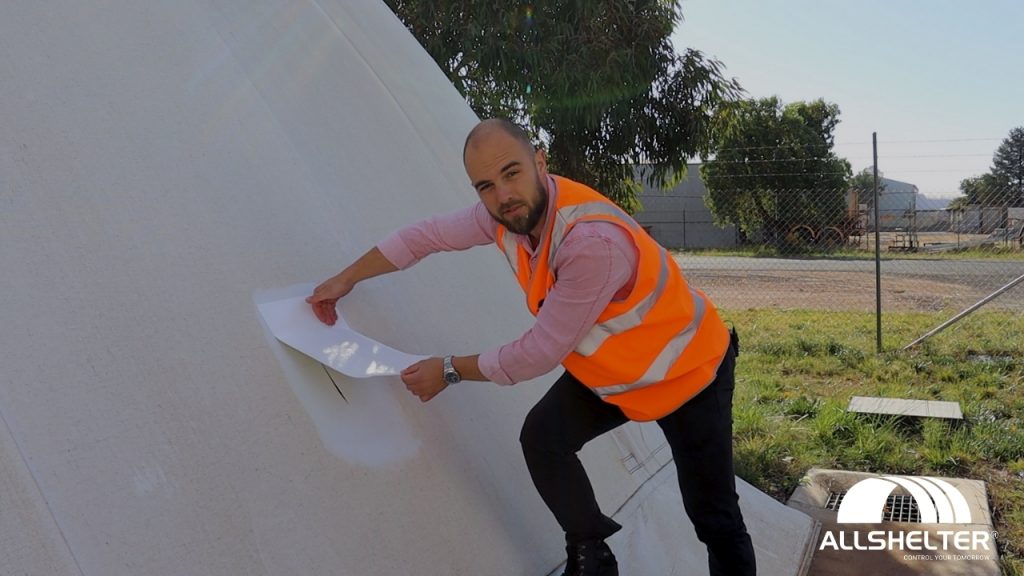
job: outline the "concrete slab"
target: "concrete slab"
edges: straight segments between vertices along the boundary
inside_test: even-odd
[[[871,397],[853,396],[850,401],[847,410],[851,412],[874,414],[926,417],[962,420],[963,416],[960,404],[955,402]]]
[[[682,512],[682,504],[674,465],[670,463],[661,468],[637,493],[623,504],[613,517],[624,528],[607,541],[618,559],[620,573],[624,575],[664,574],[697,575],[708,573],[706,547],[696,539],[692,525]],[[737,479],[737,488],[745,520],[753,539],[759,574],[805,574],[813,554],[818,522],[795,509],[782,504],[741,479]],[[547,576],[557,576],[563,572],[563,564]]]

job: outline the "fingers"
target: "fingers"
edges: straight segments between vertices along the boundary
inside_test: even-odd
[[[310,296],[306,298],[306,302],[312,304],[322,301],[328,298],[327,284],[326,282],[321,284],[314,288],[313,292]]]
[[[337,300],[333,299],[320,302],[321,312],[325,319],[324,321],[329,325],[333,325],[337,319],[337,311],[336,306]]]
[[[435,397],[440,393],[440,390],[434,391],[420,393],[412,392],[419,398],[421,402],[425,403],[429,401]]]
[[[314,314],[320,321],[328,325],[334,325],[337,319],[337,312],[335,307],[337,300],[324,300],[311,303]]]
[[[427,402],[437,396],[442,391],[447,387],[447,383],[439,388],[425,395],[418,396],[422,402]]]
[[[438,382],[437,379],[430,378],[430,371],[425,369],[426,359],[409,366],[400,373],[401,379],[407,388],[411,393],[419,398],[421,402],[427,402],[439,394],[446,386],[442,381]]]
[[[314,288],[312,295],[307,298],[307,302],[312,304],[317,301],[326,300],[337,300],[347,294],[352,289],[352,284],[348,282],[343,278],[342,273],[339,274],[326,280]]]
[[[315,288],[312,294],[304,300],[312,306],[315,315],[322,323],[332,326],[336,323],[337,319],[336,303],[343,294],[339,294],[340,290],[333,284],[330,279]]]
[[[336,301],[340,298],[341,294],[333,294],[338,290],[331,290],[331,281],[329,280],[317,286],[313,291],[311,295],[306,298],[306,303],[314,304],[326,301],[332,300]]]
[[[334,325],[337,319],[336,305],[338,298],[331,298],[325,284],[316,287],[311,295],[304,300],[310,304],[316,317],[322,322],[328,325]]]

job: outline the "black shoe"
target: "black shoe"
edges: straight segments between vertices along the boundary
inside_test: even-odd
[[[619,576],[617,562],[612,552],[604,541],[587,541],[576,544],[566,545],[567,557],[566,569],[562,576]]]

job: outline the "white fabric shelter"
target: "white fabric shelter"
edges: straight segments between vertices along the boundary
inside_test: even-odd
[[[328,373],[318,364],[278,343],[264,330],[255,302],[277,289],[330,276],[399,225],[477,200],[460,166],[462,140],[477,118],[399,21],[377,0],[216,0],[130,1],[10,0],[0,10],[0,574],[77,575],[544,575],[554,570],[564,555],[559,530],[531,486],[516,440],[521,420],[555,375],[509,388],[468,382],[423,405],[392,376],[355,380]],[[367,281],[342,303],[352,328],[401,350],[417,354],[472,353],[516,337],[531,325],[521,294],[497,251],[478,249],[464,254],[439,255],[407,272]],[[603,505],[628,525],[614,540],[625,574],[646,574],[653,567],[703,566],[705,554],[686,525],[657,428],[630,426],[588,445],[583,455]],[[814,523],[744,484],[742,500],[765,574],[797,574]]]

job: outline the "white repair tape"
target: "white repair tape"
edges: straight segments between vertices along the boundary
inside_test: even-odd
[[[300,295],[265,301],[257,304],[264,321],[274,336],[283,343],[311,357],[321,363],[347,376],[361,378],[399,374],[405,367],[428,357],[405,353],[378,342],[353,330],[340,315],[334,326],[327,326],[318,320],[305,299],[312,291],[303,288]]]

